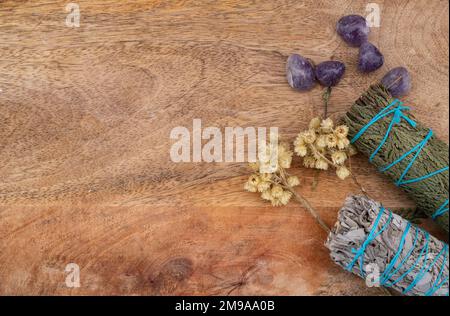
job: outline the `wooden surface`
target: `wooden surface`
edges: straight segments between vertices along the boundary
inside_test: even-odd
[[[348,65],[345,77],[332,94],[330,112],[338,118],[359,94],[391,67],[402,65],[410,68],[414,86],[406,101],[419,119],[433,128],[439,136],[448,142],[449,1],[377,1],[381,9],[381,27],[371,29],[370,40],[379,46],[387,61],[381,70],[369,75],[360,75],[356,69],[357,49],[348,47],[336,35],[334,27],[339,17],[351,13],[365,14],[366,1],[155,1],[84,1],[77,1],[81,9],[80,28],[65,27],[65,1],[0,1],[0,294],[165,294],[248,295],[379,294],[378,290],[365,288],[364,282],[334,266],[323,246],[326,236],[304,210],[294,203],[275,209],[261,201],[257,195],[243,192],[242,186],[248,172],[244,163],[174,163],[169,160],[170,130],[177,125],[191,128],[193,118],[201,118],[204,126],[277,126],[288,141],[314,116],[321,113],[321,89],[317,87],[309,93],[297,93],[285,81],[285,61],[290,53],[299,53],[319,62],[335,57]],[[295,172],[302,180],[301,191],[331,226],[345,197],[358,190],[351,180],[339,182],[332,172],[320,174],[317,187],[313,188],[314,172],[297,167]],[[353,164],[359,180],[373,196],[392,208],[414,205],[361,156]],[[72,261],[81,267],[81,288],[66,288],[64,267]]]

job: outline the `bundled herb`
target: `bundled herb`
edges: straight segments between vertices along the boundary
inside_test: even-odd
[[[385,87],[380,84],[373,86],[354,103],[351,109],[344,117],[344,122],[349,128],[349,134],[353,143],[359,151],[370,157],[370,161],[382,172],[386,174],[400,187],[410,195],[419,209],[433,219],[448,232],[448,191],[449,181],[448,168],[449,152],[448,145],[435,137],[432,130],[422,125],[408,112],[409,108],[404,106],[402,102],[392,97]]]
[[[448,245],[438,240],[401,217],[384,208],[381,204],[363,196],[350,196],[346,201],[344,207],[339,211],[337,223],[329,235],[326,246],[330,251],[332,260],[345,269],[365,279],[368,285],[392,288],[405,295],[434,296],[443,296],[449,294],[448,264]]]

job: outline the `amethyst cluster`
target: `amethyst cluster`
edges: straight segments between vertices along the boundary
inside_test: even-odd
[[[346,68],[344,63],[332,60],[323,62],[315,66],[311,60],[297,54],[293,54],[288,58],[286,70],[287,74],[287,79],[291,87],[301,91],[306,91],[312,89],[317,81],[322,85],[326,87],[331,87],[337,85],[343,76]],[[372,72],[380,68],[384,63],[384,56],[377,47],[368,41],[370,29],[365,18],[358,15],[347,15],[338,20],[336,28],[337,32],[344,41],[351,46],[355,47],[359,47],[358,68],[361,72],[366,73]],[[411,78],[406,68],[402,67],[398,67],[391,70],[385,75],[381,81],[382,83],[394,97],[401,96],[407,94],[411,88]]]

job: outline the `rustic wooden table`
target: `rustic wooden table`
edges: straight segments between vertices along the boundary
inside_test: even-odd
[[[0,294],[206,294],[288,295],[337,294],[380,294],[379,290],[366,288],[363,281],[343,271],[332,263],[323,244],[326,236],[303,208],[294,203],[282,208],[273,208],[261,201],[257,195],[243,192],[242,186],[248,172],[244,163],[172,163],[169,157],[171,129],[177,126],[191,127],[193,118],[201,118],[204,126],[278,126],[286,139],[292,140],[298,131],[305,128],[312,117],[321,113],[321,89],[317,87],[309,93],[299,93],[289,87],[285,78],[285,61],[290,53],[299,53],[318,62],[334,58],[347,64],[346,78],[333,91],[329,112],[336,117],[344,113],[360,93],[392,67],[402,65],[410,69],[415,87],[405,101],[414,108],[415,115],[448,142],[449,84],[449,2],[434,0],[408,1],[376,1],[381,10],[381,27],[371,29],[370,40],[379,46],[387,59],[383,68],[369,75],[360,75],[356,69],[357,49],[346,46],[335,33],[335,24],[339,17],[351,13],[366,14],[366,1],[236,1],[162,1],[77,0],[81,11],[80,27],[67,27],[65,1],[0,1]],[[296,173],[303,181],[299,189],[331,226],[345,197],[358,189],[351,180],[341,182],[331,173],[321,173],[314,187],[314,171],[296,168]],[[413,205],[406,196],[371,166],[364,157],[357,157],[353,164],[359,180],[373,196],[393,208]],[[76,263],[80,268],[80,288],[68,288],[65,283],[67,263]]]

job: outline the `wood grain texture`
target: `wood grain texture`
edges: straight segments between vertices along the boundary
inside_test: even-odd
[[[288,141],[314,116],[321,113],[321,89],[317,87],[309,93],[297,93],[287,85],[284,72],[287,55],[296,52],[319,62],[332,58],[346,62],[348,73],[332,94],[330,112],[338,118],[359,94],[391,67],[402,65],[410,68],[414,87],[405,101],[414,108],[416,116],[448,142],[449,1],[377,1],[381,8],[381,28],[371,28],[370,39],[385,53],[386,65],[371,75],[359,75],[356,69],[357,50],[346,46],[336,35],[334,25],[340,16],[351,13],[365,14],[366,1],[188,1],[115,1],[77,1],[81,9],[81,28],[65,27],[65,1],[0,1],[0,294],[194,294],[217,295],[237,294],[298,295],[379,294],[378,289],[366,289],[363,281],[342,271],[332,263],[323,245],[326,236],[302,208],[294,204],[275,209],[262,202],[256,195],[241,191],[248,172],[242,163],[172,163],[169,157],[171,129],[176,126],[191,127],[193,118],[201,118],[204,126],[277,126]],[[297,167],[295,172],[302,180],[301,191],[331,226],[347,194],[358,191],[351,180],[341,182],[331,173],[320,173],[317,187],[313,188],[314,172]],[[392,208],[414,206],[403,193],[381,175],[361,156],[352,163],[360,181],[373,196]],[[66,288],[64,268],[71,261],[81,267],[81,288]]]

